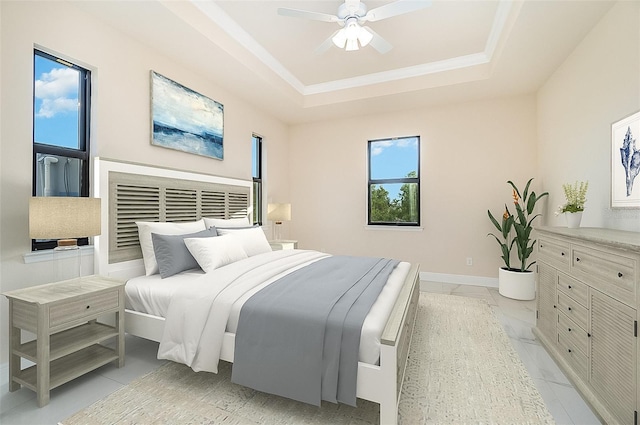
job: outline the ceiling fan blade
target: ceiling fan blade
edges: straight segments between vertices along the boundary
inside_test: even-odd
[[[369,10],[362,20],[366,21],[373,22],[418,10],[431,6],[431,0],[400,0]]]
[[[326,22],[339,22],[340,20],[337,16],[328,14],[310,11],[294,9],[286,8],[278,8],[278,14],[282,16],[301,18],[319,21]]]
[[[333,38],[336,34],[342,30],[343,29],[340,29],[334,32],[334,33],[315,49],[315,54],[320,55],[327,51],[330,47],[334,46]]]
[[[363,29],[369,32],[373,37],[368,44],[380,53],[384,54],[391,50],[393,46],[369,27],[363,27]]]

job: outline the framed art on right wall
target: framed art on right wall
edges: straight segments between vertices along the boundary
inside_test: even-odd
[[[639,111],[612,124],[611,133],[612,152],[611,157],[611,204],[612,208],[640,208],[640,146],[635,145],[640,134],[640,111]]]

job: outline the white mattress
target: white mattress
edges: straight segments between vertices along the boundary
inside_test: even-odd
[[[130,279],[125,286],[126,302],[126,308],[132,310],[165,318],[173,294],[182,287],[195,284],[206,275],[202,270],[196,269],[183,272],[168,278],[162,279],[159,274],[148,276],[142,276]],[[410,267],[410,263],[402,262],[394,269],[387,284],[372,307],[364,322],[361,334],[359,361],[370,364],[378,364],[380,353],[380,339],[385,326]],[[281,276],[277,276],[276,278],[266,281],[249,292],[233,304],[225,332],[235,333],[237,326],[242,305],[252,295]],[[297,268],[292,268],[288,272],[293,271]]]

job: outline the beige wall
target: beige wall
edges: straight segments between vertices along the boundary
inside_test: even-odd
[[[571,183],[577,180],[589,180],[588,200],[581,225],[640,231],[640,209],[624,210],[610,208],[611,123],[640,110],[640,2],[618,2],[587,36],[540,90],[538,94],[539,174],[543,179],[543,187],[551,193],[545,217],[549,225],[566,225],[564,216],[555,217],[553,213],[557,207],[565,201],[562,189],[562,183]],[[640,141],[635,144],[640,149]]]
[[[36,44],[93,70],[92,125],[92,155],[245,179],[251,179],[251,136],[253,131],[263,136],[270,175],[279,196],[288,197],[288,180],[285,172],[287,157],[287,126],[264,112],[256,110],[212,81],[126,36],[65,2],[21,2],[1,1],[1,105],[0,162],[2,203],[0,207],[0,289],[5,291],[55,280],[56,265],[50,261],[24,264],[23,255],[31,250],[28,232],[28,199],[31,194],[33,48]],[[150,146],[150,121],[149,74],[152,69],[223,104],[225,109],[225,159],[221,161],[157,147]],[[0,297],[0,346],[6,347],[7,328],[4,324],[8,313],[6,298]],[[7,352],[3,348],[0,355],[0,363],[7,362]],[[91,257],[82,260],[91,273]]]
[[[500,215],[503,204],[512,200],[507,180],[511,179],[521,187],[531,177],[535,177],[537,166],[535,97],[532,95],[362,117],[352,119],[294,126],[291,130],[290,158],[292,218],[291,231],[302,248],[318,249],[337,254],[387,256],[420,263],[423,271],[456,275],[496,277],[500,261],[496,242],[486,236],[491,226],[486,212],[488,208]],[[367,140],[414,135],[421,136],[421,202],[422,230],[367,229]],[[473,257],[473,266],[466,266],[466,257]]]

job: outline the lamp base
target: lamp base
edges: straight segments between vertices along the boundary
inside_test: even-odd
[[[60,250],[66,250],[77,249],[79,248],[77,244],[77,239],[61,239],[57,241],[57,247],[53,249]]]

